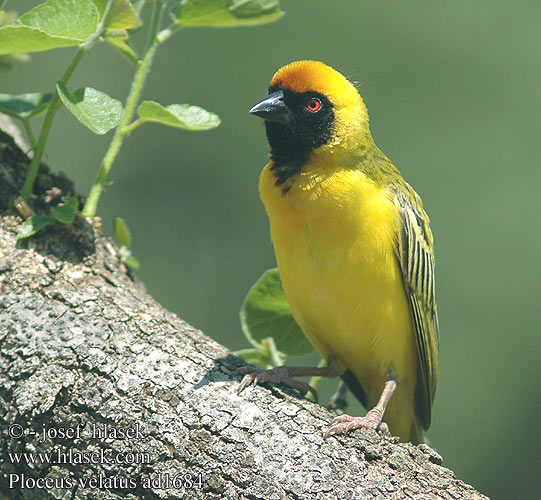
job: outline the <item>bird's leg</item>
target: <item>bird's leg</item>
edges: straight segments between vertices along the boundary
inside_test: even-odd
[[[330,435],[335,434],[344,434],[350,431],[362,428],[378,430],[379,426],[388,428],[381,422],[387,405],[397,386],[397,382],[392,379],[387,381],[380,398],[376,406],[367,412],[366,416],[360,417],[355,417],[344,414],[333,419],[330,426],[324,434],[324,439]]]
[[[292,388],[296,389],[304,396],[307,392],[311,392],[316,402],[318,399],[317,391],[307,383],[293,379],[292,377],[305,376],[319,376],[332,378],[340,375],[331,361],[330,366],[324,367],[293,367],[281,366],[267,370],[262,370],[250,365],[244,366],[234,372],[245,375],[240,384],[237,394],[239,394],[250,384],[256,385],[263,382],[282,383]]]
[[[336,391],[331,398],[327,408],[331,410],[339,410],[343,411],[347,407],[347,403],[346,396],[347,387],[343,380],[340,380]]]

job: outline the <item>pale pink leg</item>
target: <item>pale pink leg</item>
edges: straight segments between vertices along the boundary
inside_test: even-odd
[[[376,430],[380,427],[385,410],[388,403],[397,386],[396,380],[389,380],[386,383],[380,398],[376,406],[372,409],[363,417],[355,417],[344,414],[333,419],[330,426],[324,435],[324,439],[333,434],[344,434],[353,430],[363,428]]]

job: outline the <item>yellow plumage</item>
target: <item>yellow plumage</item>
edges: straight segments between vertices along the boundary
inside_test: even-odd
[[[263,170],[260,181],[260,194],[270,221],[271,234],[282,281],[293,315],[307,336],[324,358],[333,360],[340,373],[350,369],[366,394],[365,405],[375,406],[388,378],[396,379],[397,387],[386,409],[384,419],[392,433],[406,440],[420,441],[422,428],[430,425],[430,412],[437,379],[438,355],[438,332],[434,290],[432,240],[427,218],[419,198],[390,162],[373,143],[368,126],[368,115],[362,99],[353,85],[339,73],[322,63],[303,61],[286,66],[278,71],[271,82],[271,88],[286,92],[286,101],[315,92],[332,110],[327,136],[314,125],[327,142],[310,149],[303,163],[293,168],[294,161],[281,160],[284,166],[276,165],[275,156]],[[292,136],[305,134],[301,126],[292,125]],[[315,121],[309,112],[304,119]],[[267,130],[272,147],[272,131]]]

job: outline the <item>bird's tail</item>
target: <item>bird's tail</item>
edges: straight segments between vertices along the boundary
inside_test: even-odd
[[[426,441],[425,437],[423,435],[423,430],[421,426],[416,418],[414,418],[412,423],[410,437],[410,441],[414,444],[418,444],[425,443]]]

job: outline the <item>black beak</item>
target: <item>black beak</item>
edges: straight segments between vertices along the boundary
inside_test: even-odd
[[[264,99],[255,105],[250,109],[249,113],[262,118],[268,121],[285,124],[290,123],[290,111],[284,102],[283,92],[280,90],[270,94]]]

